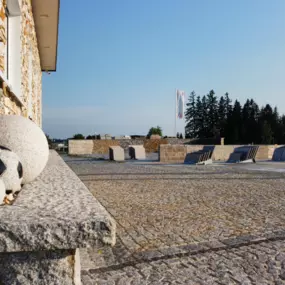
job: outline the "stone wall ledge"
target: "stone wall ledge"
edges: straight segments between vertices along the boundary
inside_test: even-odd
[[[51,151],[48,165],[37,180],[24,186],[13,205],[0,206],[0,253],[24,252],[54,250],[74,249],[84,247],[94,247],[106,244],[114,245],[116,227],[115,222],[104,208],[93,196],[85,186],[55,151]]]

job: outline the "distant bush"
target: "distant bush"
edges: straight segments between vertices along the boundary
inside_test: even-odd
[[[86,138],[81,134],[75,134],[73,137],[74,140],[83,140]]]
[[[155,127],[150,128],[150,129],[147,135],[147,138],[150,138],[151,135],[158,135],[162,137],[163,136],[162,133],[162,128],[159,126]]]

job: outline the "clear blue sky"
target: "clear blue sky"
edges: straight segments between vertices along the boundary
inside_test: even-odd
[[[243,103],[246,98],[252,97],[261,105],[268,103],[278,106],[280,112],[285,112],[285,0],[279,0],[86,0],[80,3],[74,0],[61,0],[58,60],[57,72],[43,77],[43,122],[44,130],[53,137],[64,138],[79,132],[86,135],[94,133],[129,134],[145,134],[151,126],[161,125],[166,135],[174,135],[174,97],[175,87],[184,90],[189,94],[193,89],[201,96],[213,88],[218,96],[228,92],[233,99],[238,99]],[[179,121],[178,130],[183,132],[183,124]]]

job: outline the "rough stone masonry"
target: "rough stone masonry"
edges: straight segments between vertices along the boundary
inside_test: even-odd
[[[13,92],[1,78],[0,81],[0,114],[14,114],[21,115],[25,117],[31,116],[34,122],[41,126],[42,122],[42,77],[36,31],[33,17],[31,1],[29,0],[19,0],[20,7],[22,12],[21,19],[21,80],[21,94],[14,94]],[[6,16],[5,12],[6,4],[6,0],[0,0],[0,70],[2,74],[5,74],[7,69],[6,62],[7,28]]]

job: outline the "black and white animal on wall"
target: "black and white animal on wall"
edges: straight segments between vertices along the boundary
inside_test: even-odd
[[[21,190],[21,186],[23,178],[23,169],[22,164],[17,154],[16,154],[6,147],[0,146],[0,179],[4,183],[5,187],[6,194],[13,194]],[[0,203],[2,202],[1,200]]]
[[[3,204],[3,199],[1,198],[5,192],[4,198],[4,205],[12,204],[23,184],[28,184],[36,179],[43,171],[47,163],[49,155],[49,149],[47,140],[45,134],[39,126],[30,120],[22,116],[14,115],[0,115],[0,193],[0,204]]]

